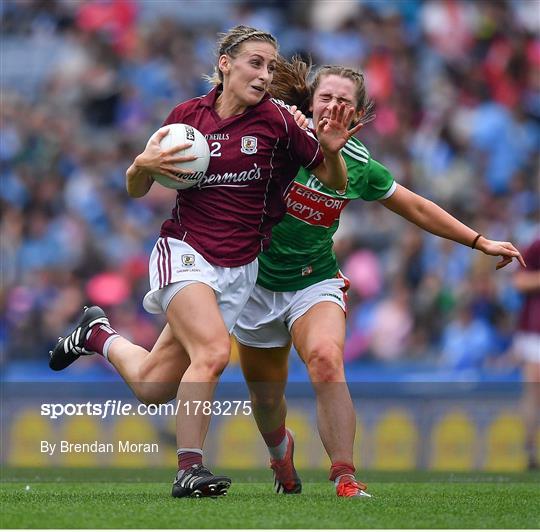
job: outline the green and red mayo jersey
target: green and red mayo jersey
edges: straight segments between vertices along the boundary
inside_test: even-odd
[[[395,181],[389,171],[381,164],[372,158],[363,144],[355,138],[351,138],[341,152],[347,165],[348,173],[348,184],[345,192],[340,193],[324,186],[309,170],[301,168],[285,197],[287,212],[283,220],[273,228],[270,247],[259,255],[259,271],[257,284],[272,291],[294,291],[303,289],[318,282],[336,276],[339,268],[333,248],[332,238],[338,227],[340,214],[349,201],[360,198],[367,201],[381,200],[390,197],[396,188]]]

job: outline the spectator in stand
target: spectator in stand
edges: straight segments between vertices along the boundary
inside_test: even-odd
[[[455,316],[445,328],[442,338],[441,350],[442,354],[441,361],[444,366],[452,370],[463,370],[472,369],[479,370],[490,355],[492,347],[492,340],[489,326],[482,320],[475,317],[471,307],[471,303],[465,296],[462,300],[458,300],[455,310]]]

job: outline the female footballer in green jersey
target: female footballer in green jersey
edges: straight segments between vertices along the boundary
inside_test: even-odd
[[[348,169],[348,183],[345,190],[337,192],[326,187],[305,169],[300,171],[286,195],[287,215],[273,230],[271,247],[259,256],[259,271],[257,283],[233,330],[238,342],[242,369],[250,390],[255,421],[269,449],[276,491],[286,493],[299,493],[302,485],[293,465],[294,442],[291,433],[285,428],[286,406],[284,392],[288,374],[288,360],[291,342],[305,363],[316,394],[319,434],[331,461],[330,479],[335,482],[337,495],[347,497],[368,496],[365,485],[354,478],[353,451],[356,420],[353,405],[345,380],[343,357],[345,334],[345,294],[349,283],[340,273],[332,247],[332,238],[338,226],[340,213],[350,200],[376,201],[427,231],[481,251],[488,255],[503,256],[495,268],[503,268],[515,258],[524,266],[524,262],[518,250],[510,243],[489,240],[457,220],[437,205],[396,183],[388,170],[372,158],[368,150],[356,138],[351,138],[342,150]],[[354,70],[336,66],[321,67],[316,73],[310,86],[307,81],[309,68],[299,60],[285,64],[290,77],[281,97],[285,100],[310,103],[308,109],[301,109],[312,113],[314,127],[328,116],[336,105],[344,103],[355,108],[356,113],[351,122],[366,122],[371,116],[371,103],[367,97],[363,76]],[[292,86],[294,95],[288,97],[287,92]]]

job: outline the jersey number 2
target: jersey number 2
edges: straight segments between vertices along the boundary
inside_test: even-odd
[[[213,157],[221,157],[221,143],[219,142],[213,142],[211,143],[211,147],[210,156]]]

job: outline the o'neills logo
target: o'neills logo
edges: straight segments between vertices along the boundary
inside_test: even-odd
[[[252,169],[240,172],[229,172],[221,174],[215,174],[205,175],[201,180],[198,185],[199,188],[219,186],[243,187],[248,186],[250,181],[254,181],[262,179],[261,172],[261,168],[256,164],[254,164]]]

